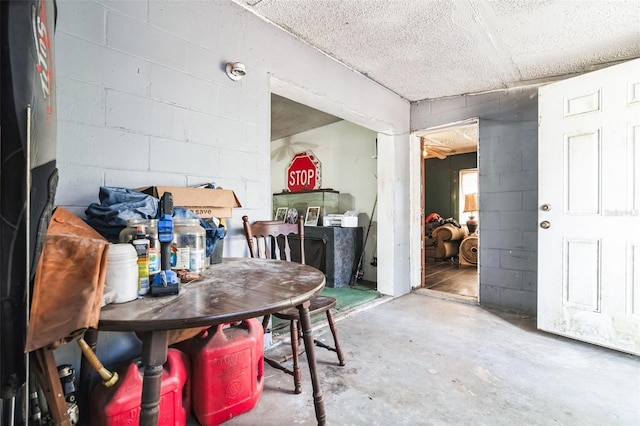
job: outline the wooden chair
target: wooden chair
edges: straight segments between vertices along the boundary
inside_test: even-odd
[[[247,216],[243,216],[244,229],[251,257],[292,261],[292,253],[291,249],[293,244],[295,255],[295,248],[299,247],[300,263],[305,264],[304,235],[304,222],[301,217],[296,225],[277,221],[256,221],[251,225]],[[273,367],[293,376],[295,389],[294,393],[301,393],[301,373],[298,360],[300,352],[299,345],[300,336],[299,317],[298,309],[294,307],[274,314],[274,317],[284,320],[289,321],[292,353],[279,362],[274,360],[265,358],[265,362]],[[344,367],[345,363],[341,348],[338,341],[336,326],[331,309],[336,306],[336,298],[324,296],[316,296],[310,300],[310,315],[325,312],[334,341],[335,347],[331,347],[314,339],[315,345],[337,353],[339,365]],[[293,372],[279,363],[286,361],[293,358]],[[268,327],[270,316],[266,316],[263,320],[263,328],[265,333],[269,331]]]

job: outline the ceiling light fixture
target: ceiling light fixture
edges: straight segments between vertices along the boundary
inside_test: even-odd
[[[226,64],[226,72],[229,78],[235,81],[239,80],[246,75],[246,68],[244,64],[240,62],[230,62]]]

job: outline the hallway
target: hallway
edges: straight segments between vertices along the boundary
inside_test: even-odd
[[[488,310],[482,307],[412,293],[341,319],[338,327],[347,365],[338,368],[334,354],[317,347],[316,352],[329,425],[640,425],[640,358],[537,331],[534,318]],[[292,378],[265,365],[265,390],[255,409],[226,423],[230,425],[315,425],[311,388],[307,367],[304,362],[302,394],[294,396]],[[323,339],[331,338],[322,329],[315,334]]]

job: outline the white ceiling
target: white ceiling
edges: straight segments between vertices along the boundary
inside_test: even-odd
[[[254,13],[263,17],[408,100],[413,101],[494,90],[542,82],[598,68],[604,65],[640,56],[640,0],[561,1],[557,0],[233,0]]]
[[[479,136],[479,130],[477,120],[471,120],[471,122],[465,123],[461,123],[453,127],[448,127],[444,129],[422,132],[417,135],[421,138],[423,158],[436,158],[443,159],[450,155],[455,155],[477,151]]]

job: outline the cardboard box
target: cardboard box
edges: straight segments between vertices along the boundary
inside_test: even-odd
[[[170,192],[173,197],[173,205],[187,208],[191,210],[199,216],[203,218],[209,218],[213,217],[222,218],[228,218],[232,216],[232,208],[241,207],[241,205],[235,194],[232,190],[200,188],[161,186],[148,186],[150,187],[137,188],[136,191],[142,192],[153,196],[159,198],[166,192]]]

